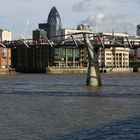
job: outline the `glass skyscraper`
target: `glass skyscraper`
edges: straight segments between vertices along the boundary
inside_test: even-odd
[[[42,29],[47,32],[47,37],[48,39],[53,41],[57,40],[58,37],[53,37],[59,35],[59,33],[62,28],[62,24],[60,16],[56,8],[57,7],[52,7],[52,9],[51,9],[49,14],[48,16],[47,23],[40,23],[39,25],[39,29]]]
[[[62,30],[62,24],[60,16],[56,8],[57,7],[53,7],[50,12],[48,16],[47,25],[47,34],[49,39],[54,40],[55,40],[55,37],[52,37],[58,35],[58,33],[60,30],[61,28]]]

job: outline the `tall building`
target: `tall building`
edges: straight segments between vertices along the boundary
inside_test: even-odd
[[[11,41],[12,39],[12,34],[9,30],[3,29],[5,30],[1,29],[0,30],[0,42],[7,41]]]
[[[33,31],[33,40],[36,40],[37,41],[41,39],[45,39],[47,36],[47,32],[45,30],[41,29],[37,29]]]
[[[137,26],[137,36],[140,36],[140,24],[138,25]]]
[[[39,29],[43,30],[47,32],[47,23],[40,23],[39,25]]]
[[[39,25],[39,29],[43,29],[43,30],[47,31],[47,38],[54,41],[58,39],[52,36],[55,36],[59,34],[59,30],[63,29],[62,28],[62,24],[60,16],[56,8],[57,7],[53,7],[50,11],[49,15],[48,16],[47,23],[40,23]]]
[[[47,22],[47,28],[48,38],[52,40],[54,39],[50,36],[54,36],[58,35],[59,30],[62,29],[62,24],[60,16],[56,8],[57,7],[53,7],[50,12],[48,16],[48,21],[47,19],[48,24]]]

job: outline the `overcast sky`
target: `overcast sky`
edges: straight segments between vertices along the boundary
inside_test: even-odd
[[[47,21],[47,19],[50,9],[54,6],[56,7],[61,17],[62,23],[64,28],[77,28],[77,25],[82,23],[87,24],[89,24],[92,28],[94,32],[110,32],[113,30],[116,32],[127,32],[130,34],[135,35],[136,33],[136,25],[140,23],[140,0],[0,0],[1,4],[0,9],[0,28],[4,28],[9,29],[11,30],[13,35],[13,39],[16,39],[22,36],[26,37],[31,37],[32,33],[32,30],[38,28],[38,23],[43,23]]]

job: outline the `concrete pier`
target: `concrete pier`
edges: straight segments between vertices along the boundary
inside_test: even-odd
[[[89,86],[101,86],[101,79],[99,71],[99,68],[97,63],[93,64],[95,65],[89,64],[88,68],[87,77],[86,85]]]
[[[86,85],[89,86],[101,86],[101,80],[98,61],[99,54],[98,56],[99,48],[94,48],[94,47],[91,43],[88,37],[88,34],[84,34],[83,36],[84,36],[85,45],[87,50],[89,63],[88,67],[87,80]]]

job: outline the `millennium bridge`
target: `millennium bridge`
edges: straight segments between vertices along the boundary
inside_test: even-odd
[[[128,48],[136,50],[140,47],[140,42],[129,41],[128,37],[120,38],[118,38],[114,36],[105,35],[101,36],[98,34],[84,33],[80,32],[82,33],[76,33],[65,35],[64,36],[68,36],[64,40],[60,39],[63,35],[60,36],[55,36],[53,37],[57,39],[54,41],[49,40],[45,37],[41,39],[37,40],[27,39],[22,39],[10,41],[0,42],[0,46],[4,48],[11,48],[11,67],[20,72],[46,72],[47,68],[51,67],[56,66],[62,62],[63,65],[71,67],[73,65],[76,67],[88,67],[87,81],[87,85],[94,86],[99,86],[101,85],[101,81],[99,71],[98,57],[99,57],[100,50],[105,48],[118,47]],[[72,57],[68,56],[72,54]]]

